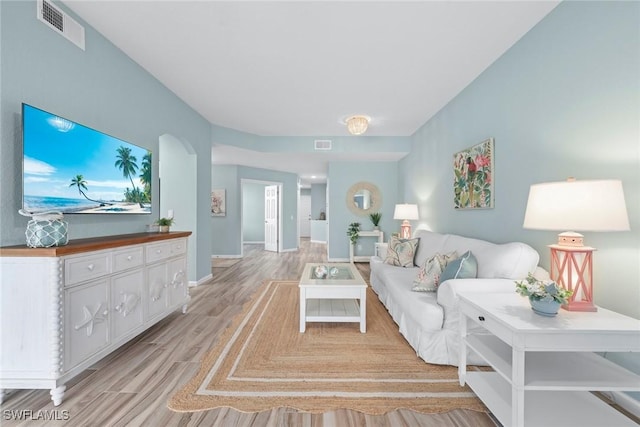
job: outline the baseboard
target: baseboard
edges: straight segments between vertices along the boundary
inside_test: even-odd
[[[191,287],[195,287],[200,285],[212,279],[213,279],[213,275],[211,273],[196,281],[189,281],[188,286]]]
[[[350,262],[350,259],[348,258],[328,258],[328,262]]]
[[[328,243],[326,241],[314,240],[310,240],[311,243],[320,243],[324,244]]]
[[[297,246],[296,248],[283,249],[281,252],[283,253],[286,252],[294,252],[298,251],[298,250]]]
[[[211,255],[211,259],[222,258],[229,259],[240,258],[244,257],[240,254],[233,254],[229,255]]]
[[[264,241],[243,241],[242,244],[263,244],[266,242]]]

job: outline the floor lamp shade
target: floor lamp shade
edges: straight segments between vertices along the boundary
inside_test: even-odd
[[[565,231],[558,234],[558,243],[550,246],[551,254],[550,277],[560,285],[573,291],[573,295],[564,308],[575,311],[596,311],[593,301],[593,278],[592,255],[595,248],[584,246],[583,236],[576,231],[619,231],[630,230],[623,190],[621,180],[593,180],[577,181],[570,178],[568,181],[537,184],[531,186],[525,215],[523,227],[529,229]]]
[[[396,204],[394,212],[394,220],[403,220],[401,227],[400,237],[404,239],[411,238],[411,227],[410,220],[419,220],[418,206],[415,204]]]

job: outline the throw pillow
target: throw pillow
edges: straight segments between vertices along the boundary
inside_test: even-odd
[[[385,263],[390,264],[395,266],[410,267],[414,266],[414,258],[419,242],[419,238],[411,239],[401,239],[395,236],[390,239],[385,260]]]
[[[477,261],[474,255],[469,250],[461,256],[448,264],[440,277],[440,283],[450,279],[465,278],[473,278],[477,277]]]
[[[457,257],[457,253],[455,251],[445,255],[439,254],[434,254],[431,258],[427,259],[421,267],[415,280],[414,279],[412,290],[419,292],[435,292],[440,282],[440,277],[446,266],[449,262]]]

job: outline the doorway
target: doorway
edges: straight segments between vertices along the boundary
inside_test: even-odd
[[[264,245],[264,250],[276,252],[282,252],[283,231],[282,222],[282,190],[283,184],[279,182],[264,181],[248,179],[241,179],[241,210],[242,214],[241,223],[242,249],[244,253],[244,244],[259,244]]]
[[[311,233],[310,227],[311,215],[311,194],[300,194],[299,211],[299,229],[300,237],[310,237]]]

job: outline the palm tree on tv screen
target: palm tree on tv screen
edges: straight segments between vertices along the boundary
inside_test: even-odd
[[[137,201],[142,208],[143,206],[138,188],[136,188],[132,178],[136,173],[138,169],[136,157],[131,154],[131,149],[127,147],[121,146],[117,149],[117,159],[115,163],[115,166],[122,171],[124,177],[130,179],[132,186],[132,191],[127,193],[133,196],[132,201]]]
[[[104,202],[97,200],[92,199],[87,196],[84,191],[88,191],[87,185],[87,182],[81,174],[77,174],[74,178],[71,179],[71,183],[68,187],[77,187],[80,194],[88,200],[94,202],[103,204]]]
[[[144,186],[143,201],[147,202],[151,202],[151,152],[147,151],[147,153],[143,157],[142,162],[141,173],[139,176],[140,180]]]

